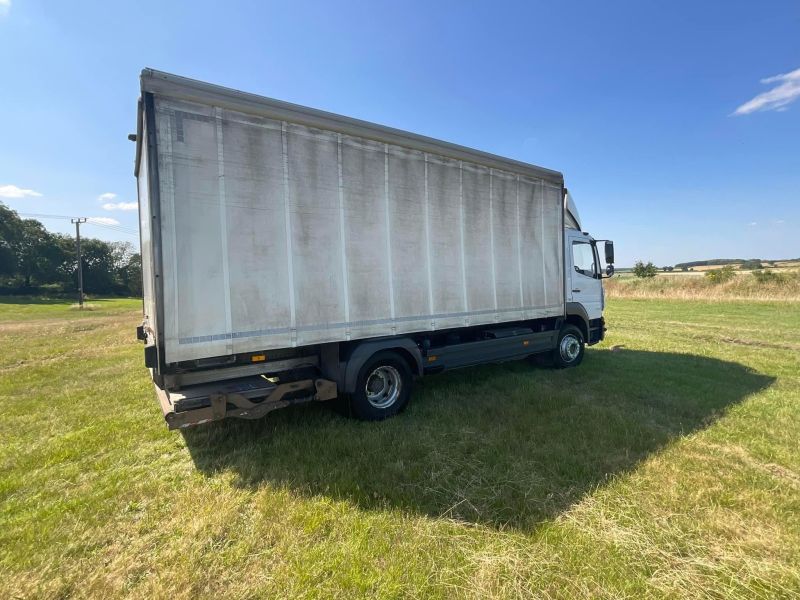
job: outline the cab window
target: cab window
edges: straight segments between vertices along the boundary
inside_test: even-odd
[[[583,242],[574,242],[572,246],[573,260],[573,264],[576,271],[588,277],[596,277],[597,273],[594,252],[591,244]]]

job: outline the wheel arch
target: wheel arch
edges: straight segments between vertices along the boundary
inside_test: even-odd
[[[566,314],[565,323],[566,323],[576,326],[581,332],[584,338],[584,342],[588,342],[589,338],[589,320],[588,315],[583,305],[577,302],[568,302],[566,305]]]
[[[408,338],[393,339],[366,341],[355,347],[347,360],[344,372],[344,381],[343,392],[352,393],[355,389],[359,372],[365,363],[378,352],[387,351],[396,352],[408,365],[413,375],[420,376],[423,372],[423,365],[421,353],[415,342]]]

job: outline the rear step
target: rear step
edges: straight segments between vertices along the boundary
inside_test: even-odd
[[[324,379],[309,379],[277,384],[262,376],[249,376],[222,382],[188,386],[175,391],[165,390],[156,385],[156,392],[169,429],[183,428],[229,417],[252,419],[260,418],[272,410],[303,402],[328,400],[337,397],[337,387],[335,382]]]

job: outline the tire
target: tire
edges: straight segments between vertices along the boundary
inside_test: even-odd
[[[559,333],[558,342],[552,353],[552,363],[555,368],[569,368],[577,366],[582,362],[585,351],[585,341],[579,328],[573,325],[564,325]]]
[[[355,390],[350,397],[350,407],[352,412],[358,419],[366,421],[379,421],[393,416],[404,410],[410,399],[413,383],[413,375],[406,361],[393,351],[383,351],[375,354],[363,365],[357,377]]]

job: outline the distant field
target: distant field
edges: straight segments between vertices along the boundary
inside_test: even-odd
[[[782,271],[789,270],[800,270],[800,261],[790,260],[772,261],[761,262],[764,268],[770,270]],[[722,268],[720,265],[703,265],[691,267],[691,271],[686,271],[676,268],[673,271],[665,272],[659,268],[659,274],[666,275],[693,275],[702,274],[706,271]],[[632,268],[625,268],[617,271],[619,275],[626,276],[633,276]],[[742,268],[742,263],[730,263],[730,266],[738,271]]]
[[[800,268],[800,261],[794,260],[780,260],[776,261],[762,261],[763,268],[790,269],[796,269]],[[723,265],[702,265],[691,267],[697,272],[702,272],[715,269],[719,269]],[[734,263],[729,263],[733,268],[738,269],[742,266],[742,263],[738,262]],[[677,268],[675,272],[681,272]]]
[[[705,275],[708,271],[721,269],[718,267],[695,267],[694,271],[678,271],[666,272],[660,271],[654,278],[638,278],[626,271],[603,281],[609,298],[663,298],[705,300],[720,300],[781,301],[800,302],[800,269],[792,263],[776,266],[755,271],[734,269],[732,280],[716,284]],[[768,278],[758,279],[754,272],[761,274],[766,273]]]
[[[470,369],[424,379],[406,413],[378,424],[351,421],[318,404],[279,411],[258,422],[225,422],[181,433],[166,430],[133,335],[141,304],[135,300],[92,301],[96,309],[79,314],[68,302],[0,303],[0,598],[34,597],[307,598],[400,597],[797,598],[800,590],[800,310],[788,302],[704,302],[610,298],[608,309],[609,339],[589,350],[581,368],[561,372],[534,367],[525,362]]]

